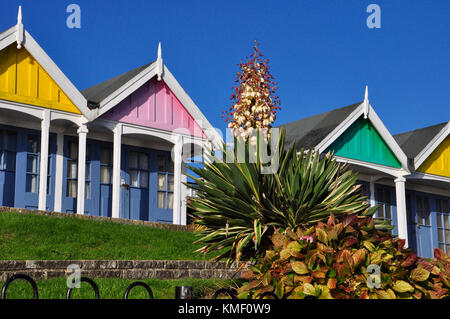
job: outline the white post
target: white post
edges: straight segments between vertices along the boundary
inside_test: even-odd
[[[64,174],[63,171],[64,153],[63,155],[64,145],[64,136],[63,129],[57,133],[57,145],[55,167],[55,181],[54,185],[55,185],[54,207],[54,211],[58,212],[62,212],[62,200],[63,178]]]
[[[50,120],[50,113],[48,109],[43,112],[43,118],[41,122],[41,143],[40,154],[39,189],[38,210],[46,210],[47,188],[48,161],[49,134]]]
[[[183,141],[182,136],[178,136],[175,143],[173,152],[174,170],[174,192],[173,215],[173,224],[181,224],[181,208],[180,204],[181,200],[181,175],[182,153],[182,149]]]
[[[214,150],[213,151],[213,146],[211,142],[204,142],[202,152],[203,152],[202,157],[204,163],[207,164],[211,164],[211,160],[207,157],[212,154]]]
[[[376,178],[372,177],[370,179],[370,206],[373,207],[376,205],[375,196],[375,179]]]
[[[398,237],[405,240],[405,247],[408,247],[407,219],[405,189],[405,185],[406,179],[403,177],[399,177],[395,179],[396,195],[397,217],[398,233]]]
[[[77,200],[77,214],[84,215],[85,193],[85,179],[86,157],[86,141],[88,130],[86,125],[82,124],[79,128],[77,132],[79,137],[78,150],[78,169]]]
[[[181,173],[181,183],[182,181],[181,188],[181,209],[180,213],[181,217],[181,224],[186,226],[187,222],[187,205],[186,201],[187,197],[187,186],[182,183],[187,183],[187,178],[186,174],[187,166],[185,162],[182,162]]]
[[[121,176],[121,146],[122,128],[122,124],[118,124],[113,131],[114,135],[113,142],[113,162],[112,185],[112,218],[119,218],[120,214],[120,198]]]

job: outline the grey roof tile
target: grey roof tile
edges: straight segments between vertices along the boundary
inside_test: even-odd
[[[152,62],[137,68],[95,85],[85,89],[81,91],[81,92],[88,101],[91,108],[96,108],[100,102],[122,86],[124,84],[130,80],[154,62]]]
[[[298,150],[302,148],[308,149],[316,146],[353,112],[362,102],[359,102],[354,104],[336,109],[330,111],[292,122],[279,126],[281,128],[285,128],[286,134],[285,143],[286,147],[290,147],[294,141]]]
[[[418,129],[411,131],[399,134],[393,136],[409,159],[414,159],[431,141],[445,126],[448,122],[442,123],[427,127]]]

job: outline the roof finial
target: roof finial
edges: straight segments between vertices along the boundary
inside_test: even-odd
[[[368,87],[366,84],[365,90],[364,103],[363,101],[364,105],[364,111],[363,109],[364,115],[364,119],[367,119],[368,114],[369,110],[369,106],[368,91]]]
[[[16,38],[17,44],[17,48],[20,49],[21,49],[23,43],[23,39],[24,31],[22,20],[22,11],[21,6],[19,6],[17,20]]]
[[[160,41],[158,45],[157,58],[157,70],[158,82],[159,80],[160,82],[163,71],[163,65],[162,54],[161,43]]]

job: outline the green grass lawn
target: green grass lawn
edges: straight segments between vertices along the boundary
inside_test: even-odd
[[[199,279],[185,278],[187,279],[167,280],[150,279],[140,280],[150,285],[155,299],[175,299],[175,286],[193,286],[194,297],[200,299],[210,299],[216,290],[223,287],[232,287],[234,283],[230,280],[208,279]],[[94,280],[99,288],[99,295],[100,299],[123,299],[126,288],[136,280],[98,278]],[[39,299],[65,299],[67,292],[66,278],[54,278],[52,279],[36,281],[38,289]],[[23,280],[16,280],[9,285],[7,292],[7,299],[29,299],[33,298],[33,291],[31,285],[27,282]],[[74,288],[71,294],[71,299],[93,299],[95,296],[94,291],[88,283],[82,282],[80,289]],[[144,287],[138,286],[130,291],[128,299],[145,299],[149,298],[147,292]],[[0,287],[3,287],[4,282],[0,282]]]
[[[115,223],[110,221],[98,221],[20,213],[0,212],[0,260],[59,260],[96,259],[103,260],[110,259],[129,260],[133,259],[176,260],[201,260],[205,256],[192,252],[201,246],[192,243],[197,238],[194,233],[186,231],[177,231],[154,228],[147,226]]]

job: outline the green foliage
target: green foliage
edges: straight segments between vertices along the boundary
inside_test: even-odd
[[[196,223],[200,225],[200,239],[196,241],[205,245],[199,251],[204,253],[221,250],[215,258],[227,258],[227,261],[247,261],[253,257],[262,256],[267,248],[271,245],[270,237],[275,229],[294,229],[300,226],[309,225],[328,218],[331,212],[337,216],[356,213],[369,215],[373,214],[376,208],[369,208],[367,197],[362,195],[356,182],[357,174],[349,170],[347,165],[338,163],[330,154],[321,156],[311,150],[298,153],[294,144],[290,149],[284,150],[284,132],[282,131],[275,151],[271,154],[278,160],[279,166],[276,172],[265,174],[260,159],[259,147],[256,148],[256,164],[249,161],[239,161],[233,150],[228,150],[224,144],[223,152],[226,156],[226,162],[212,154],[203,168],[191,168],[199,177],[191,176],[197,185],[192,187],[196,190],[197,197],[192,198],[189,204]],[[248,159],[250,148],[246,149]]]
[[[143,225],[125,224],[108,221],[89,220],[76,217],[67,217],[45,216],[41,214],[6,212],[0,212],[0,260],[58,260],[99,259],[144,260],[148,259],[199,260],[203,257],[192,251],[202,246],[193,244],[196,239],[195,233],[189,231],[178,231],[161,229]]]
[[[450,298],[450,259],[441,249],[435,249],[435,258],[428,261],[418,257],[409,249],[404,249],[404,240],[394,239],[388,232],[376,229],[373,217],[346,215],[340,221],[331,214],[326,224],[321,222],[309,228],[299,227],[294,231],[275,232],[272,236],[272,248],[242,275],[247,282],[237,290],[240,298],[258,298],[265,292],[274,292],[279,298],[362,299],[429,299]],[[369,270],[376,264],[380,271],[378,275]]]

